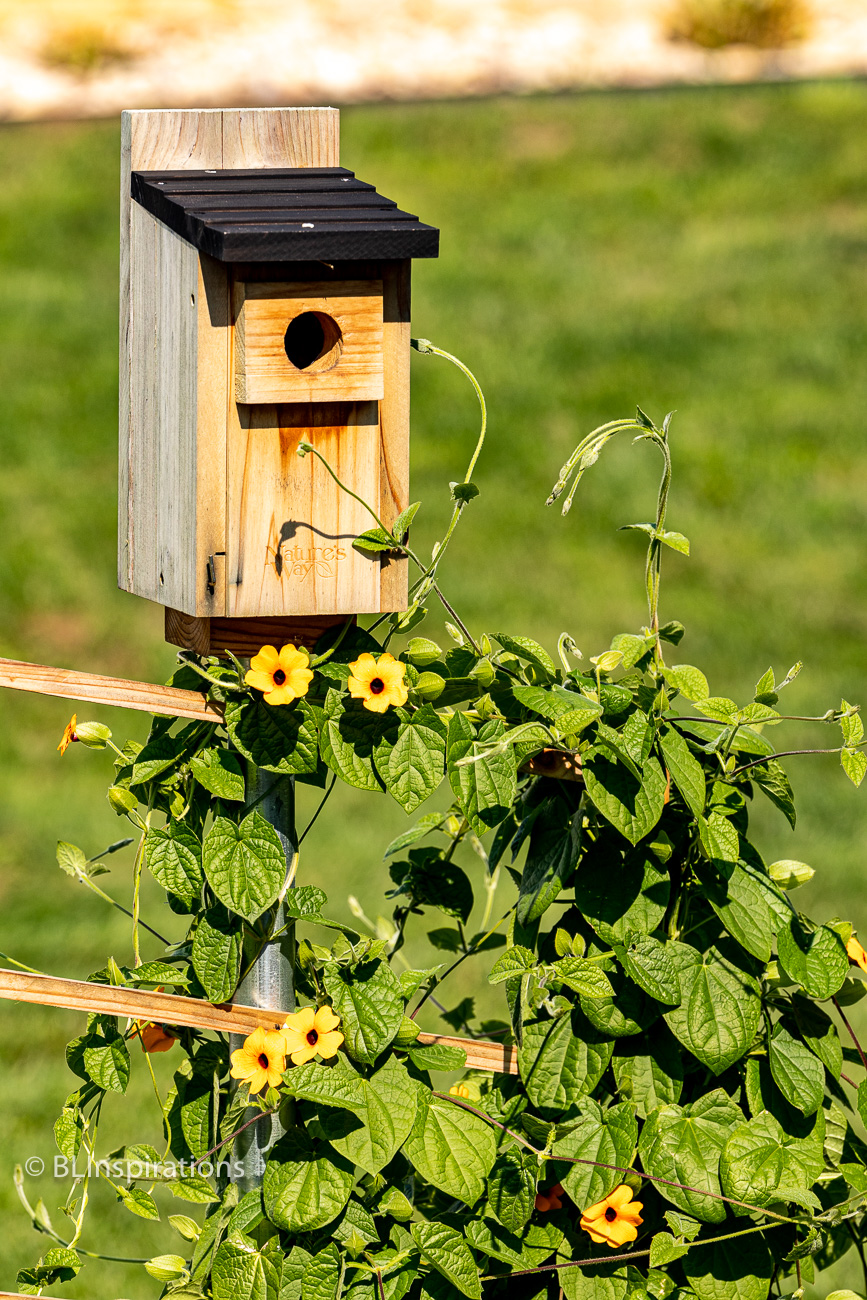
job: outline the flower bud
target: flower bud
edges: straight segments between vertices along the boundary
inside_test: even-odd
[[[88,721],[75,724],[75,739],[91,748],[98,749],[104,749],[112,734],[110,729],[104,724],[93,721]]]

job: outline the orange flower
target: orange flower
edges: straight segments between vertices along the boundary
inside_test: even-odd
[[[638,1237],[638,1225],[642,1223],[641,1212],[643,1204],[632,1200],[633,1192],[629,1186],[621,1184],[604,1200],[588,1208],[583,1212],[579,1226],[588,1233],[595,1244],[605,1244],[614,1249],[634,1240]]]
[[[311,1006],[287,1017],[281,1032],[285,1051],[295,1065],[300,1065],[313,1059],[318,1054],[323,1060],[335,1056],[345,1036],[336,1031],[340,1021],[330,1006],[323,1006],[315,1011]]]
[[[275,647],[266,644],[251,661],[251,667],[245,677],[245,683],[264,693],[265,702],[270,705],[289,704],[307,693],[314,674],[309,668],[309,658],[304,650],[298,650],[293,644],[287,644],[278,652]]]
[[[853,935],[847,943],[846,948],[850,961],[860,966],[867,973],[867,952]]]
[[[564,1191],[563,1187],[558,1183],[551,1188],[547,1193],[538,1192],[535,1198],[535,1209],[541,1212],[548,1212],[554,1210],[558,1210],[562,1208],[562,1202],[561,1198]]]
[[[77,721],[77,714],[73,714],[63,733],[60,743],[57,748],[62,757],[70,744],[74,742],[77,738],[75,733],[75,729]]]
[[[362,700],[365,709],[383,714],[391,705],[403,706],[408,699],[408,688],[404,682],[405,665],[388,653],[382,654],[377,661],[371,653],[364,653],[350,665],[351,674],[348,680],[349,691],[352,698]]]
[[[136,1026],[143,1052],[148,1053],[167,1052],[179,1040],[162,1025],[137,1021]]]
[[[281,1081],[285,1066],[285,1041],[281,1031],[258,1028],[245,1040],[244,1046],[231,1054],[232,1068],[230,1072],[232,1078],[248,1082],[251,1095],[261,1092],[267,1086],[276,1088]]]

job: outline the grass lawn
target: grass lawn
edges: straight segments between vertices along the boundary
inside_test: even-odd
[[[641,543],[617,526],[651,517],[659,468],[646,447],[612,446],[586,477],[568,521],[543,505],[561,463],[585,431],[640,404],[659,419],[673,407],[674,486],[668,524],[691,537],[693,557],[666,556],[662,614],[688,626],[676,659],[706,668],[713,693],[745,697],[770,663],[780,677],[797,658],[807,665],[785,700],[794,713],[812,713],[867,696],[867,506],[867,312],[867,85],[841,84],[662,92],[356,108],[343,113],[343,161],[442,232],[441,259],[416,265],[414,329],[468,362],[489,394],[490,435],[476,478],[482,494],[467,512],[444,574],[448,591],[475,629],[529,634],[553,647],[564,629],[591,655],[643,621]],[[112,123],[0,128],[0,375],[3,469],[0,479],[0,655],[154,680],[167,676],[174,658],[161,639],[161,611],[115,590],[118,126]],[[0,699],[0,949],[43,970],[80,977],[130,949],[126,920],[77,888],[53,863],[60,837],[95,852],[123,832],[103,797],[109,762],[77,746],[60,762],[54,750],[70,710],[64,702],[6,693]],[[0,1212],[4,1213],[0,1290],[48,1246],[16,1211],[12,1166],[30,1156],[53,1160],[51,1124],[74,1080],[63,1064],[63,1044],[81,1029],[79,1016],[1,1005],[0,1102],[6,1125],[0,1160]],[[766,859],[797,856],[818,869],[802,905],[820,919],[843,914],[867,933],[867,904],[861,887],[867,807],[831,757],[791,760],[801,817],[797,838],[770,808],[760,810],[760,840]],[[460,476],[476,434],[475,398],[457,371],[433,357],[413,359],[413,497],[425,502],[413,531],[419,550],[429,549],[449,509],[447,481]],[[396,804],[342,789],[307,841],[300,876],[324,884],[339,915],[353,893],[372,917],[386,909],[381,849],[406,820]],[[170,1227],[127,1217],[103,1187],[84,1244],[109,1254],[147,1256],[178,1248]],[[130,1087],[140,1106],[108,1105],[103,1147],[158,1138],[157,1112],[140,1059]],[[88,1266],[66,1292],[74,1297],[157,1295],[139,1270],[120,1263]],[[863,1286],[854,1253],[827,1275],[829,1286]],[[47,1176],[26,1184],[53,1211],[67,1189]],[[419,965],[437,961],[418,920],[407,953]],[[143,735],[143,719],[100,709],[118,735]],[[130,856],[119,855],[107,885],[120,898],[128,891]],[[473,977],[455,981],[449,1005],[472,993],[493,1005]],[[174,1068],[171,1056],[155,1059],[162,1078]],[[812,744],[838,743],[820,730]]]

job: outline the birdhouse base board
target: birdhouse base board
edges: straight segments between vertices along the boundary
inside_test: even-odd
[[[347,619],[346,615],[246,618],[206,617],[191,616],[171,608],[165,608],[165,641],[203,656],[224,656],[227,650],[240,657],[252,657],[266,644],[279,648],[288,643],[309,648],[331,627],[344,624]]]

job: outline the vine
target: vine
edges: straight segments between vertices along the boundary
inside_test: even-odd
[[[363,501],[375,524],[354,541],[362,552],[403,555],[418,568],[407,611],[327,633],[313,649],[264,647],[251,663],[183,654],[171,684],[199,691],[222,709],[222,721],[185,723],[155,717],[147,742],[117,745],[104,724],[71,722],[61,742],[114,752],[110,804],[135,832],[94,857],[61,843],[60,867],[131,920],[131,964],[108,963],[91,981],[228,1002],[266,947],[292,930],[297,1009],[280,1030],[259,1028],[233,1053],[223,1034],[93,1015],[66,1055],[77,1083],[54,1127],[60,1155],[85,1164],[64,1207],[73,1229],[61,1234],[15,1178],[24,1209],[53,1246],[17,1282],[31,1294],[75,1277],[86,1261],[113,1258],[85,1245],[89,1180],[106,1176],[123,1208],[161,1227],[165,1193],[202,1207],[203,1218],[169,1214],[175,1247],[139,1262],[167,1296],[217,1300],[492,1300],[564,1295],[569,1300],[757,1300],[807,1282],[851,1247],[864,1259],[867,1149],[851,1125],[855,1112],[867,1121],[867,1085],[842,1072],[867,1063],[843,1008],[863,995],[867,957],[847,921],[811,922],[789,897],[813,872],[794,860],[767,864],[749,837],[750,805],[764,796],[795,826],[794,798],[783,757],[836,753],[856,786],[867,770],[860,710],[847,702],[809,720],[776,707],[801,670],[798,663],[779,682],[770,668],[744,703],[713,694],[700,668],[667,660],[685,634],[679,621],[660,622],[662,561],[667,550],[689,555],[688,538],[666,526],[672,475],[669,416],[659,427],[643,413],[595,429],[565,463],[549,499],[571,509],[580,480],[611,439],[625,432],[659,452],[664,466],[653,522],[624,525],[646,534],[646,626],[618,635],[586,664],[571,633],[561,635],[556,657],[524,634],[472,632],[441,586],[440,563],[470,502],[486,431],[485,396],[462,362],[421,339],[416,349],[454,362],[474,385],[482,426],[466,475],[452,484],[449,525],[428,563],[409,544],[415,502],[389,526]],[[451,806],[422,816],[388,846],[392,924],[372,926],[353,899],[354,926],[330,917],[325,892],[305,880],[305,839],[339,780],[364,791],[386,791],[411,815],[447,781]],[[164,1149],[134,1143],[100,1161],[97,1132],[103,1106],[127,1091],[134,1039],[149,1056],[177,1048],[179,1064],[166,1096],[150,1071],[164,1133]],[[322,797],[291,855],[262,813],[261,772],[320,788]],[[428,1006],[457,1033],[503,1045],[504,1072],[468,1070],[462,1048],[419,1042],[418,1014]],[[471,1000],[445,1005],[451,977],[471,956],[489,964],[488,981],[504,990],[503,1019],[478,1023]],[[241,1194],[231,1165],[238,1139],[264,1116],[280,1120],[261,1186]],[[140,915],[143,872],[154,876],[188,933],[174,945]],[[433,969],[411,969],[402,951],[407,930],[434,913],[448,920],[427,935],[445,959]],[[777,750],[768,733],[790,721],[840,729],[839,746]],[[120,905],[94,881],[109,855],[134,845],[131,907]],[[450,648],[414,634],[435,599],[448,611]],[[498,882],[512,878],[516,901],[494,922]],[[478,894],[486,900],[479,932],[466,931]],[[433,1083],[439,1071],[465,1073],[447,1092]],[[855,1045],[844,1046],[823,1002],[830,1004]],[[298,453],[317,455],[343,491],[350,490],[309,442]]]

